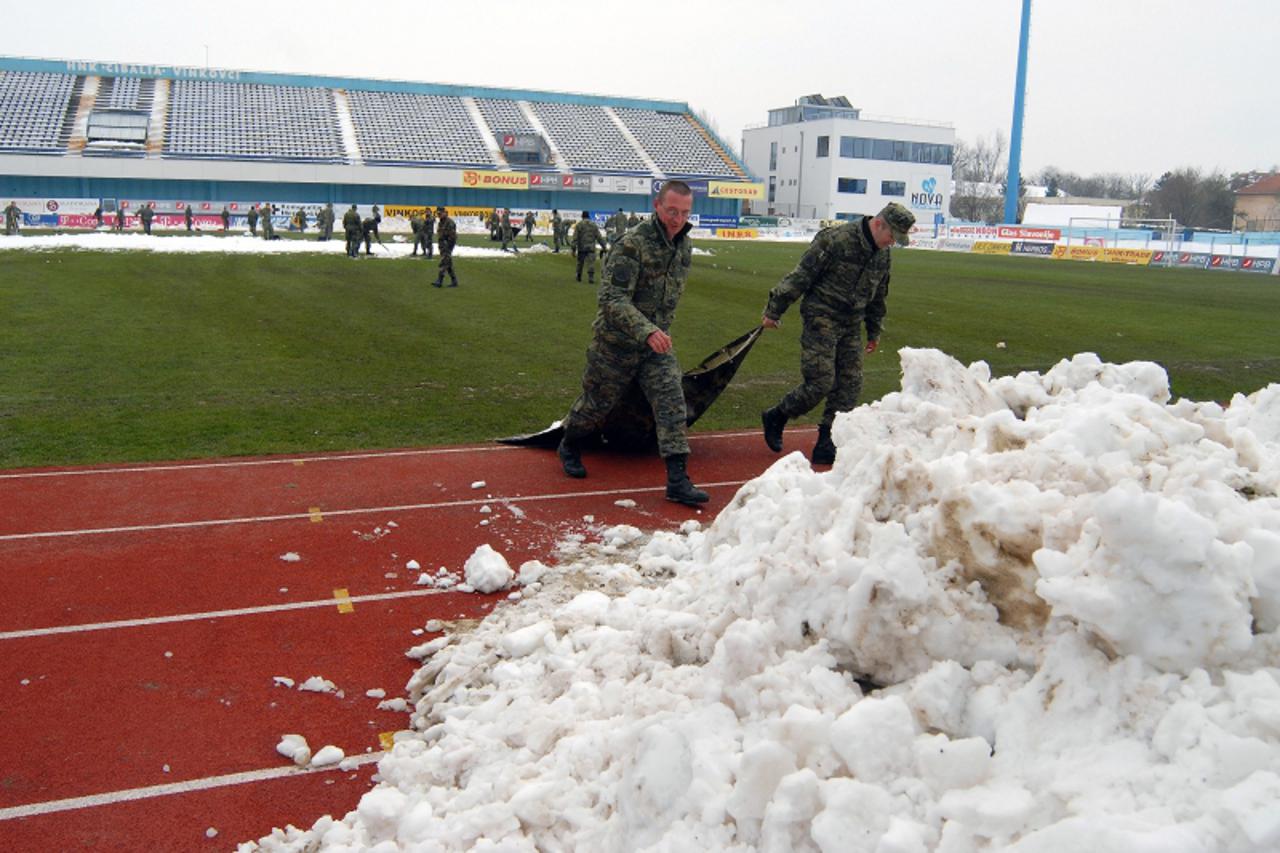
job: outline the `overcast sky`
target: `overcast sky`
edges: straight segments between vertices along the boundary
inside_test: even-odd
[[[1021,1],[975,0],[736,2],[645,0],[638,2],[454,2],[450,0],[327,2],[110,3],[61,0],[54,5],[5,3],[0,16],[0,55],[205,66],[237,69],[572,91],[684,101],[711,118],[723,138],[738,146],[743,126],[765,122],[768,109],[792,104],[802,94],[845,95],[867,115],[946,122],[967,142],[1010,130]],[[1185,166],[1228,173],[1280,165],[1280,114],[1273,91],[1280,66],[1274,43],[1280,28],[1280,0],[1036,0],[1033,5],[1023,156],[1024,175],[1050,165],[1082,174],[1105,172],[1159,174]]]

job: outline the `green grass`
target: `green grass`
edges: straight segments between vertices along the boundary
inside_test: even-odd
[[[538,428],[561,416],[576,395],[595,306],[595,289],[574,283],[569,255],[538,255],[513,260],[457,260],[460,289],[431,289],[435,261],[350,261],[340,256],[270,256],[14,251],[0,254],[0,467],[208,457],[285,452],[412,446],[480,440]],[[896,258],[882,352],[866,360],[865,401],[898,387],[898,346],[939,347],[965,362],[986,359],[996,374],[1045,369],[1077,351],[1096,351],[1105,361],[1152,360],[1167,366],[1175,395],[1220,401],[1280,380],[1280,353],[1268,320],[1280,313],[1280,281],[1254,275],[903,251]],[[758,322],[768,289],[793,266],[804,246],[794,244],[714,243],[714,257],[698,256],[673,333],[684,365],[692,364]],[[798,381],[799,312],[793,308],[780,331],[764,335],[727,392],[698,424],[698,429],[754,427],[760,411]]]

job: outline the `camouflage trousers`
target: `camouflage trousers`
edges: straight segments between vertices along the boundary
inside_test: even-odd
[[[443,282],[446,273],[453,283],[457,284],[457,278],[453,268],[452,255],[452,248],[446,248],[441,245],[439,253],[439,261],[437,279],[438,282]]]
[[[588,281],[594,282],[596,270],[596,254],[594,249],[576,252],[576,279],[581,282],[584,265],[586,265],[588,273]]]
[[[345,231],[346,241],[346,252],[349,257],[357,257],[359,253],[359,249],[361,238],[359,230],[348,229]]]
[[[830,427],[837,413],[853,410],[857,404],[862,384],[861,318],[852,321],[815,314],[804,316],[801,338],[801,370],[803,383],[786,394],[777,405],[780,412],[791,419],[807,413],[825,398],[827,403],[820,424]]]
[[[621,348],[604,343],[596,337],[588,347],[582,394],[571,407],[563,422],[565,436],[571,439],[586,438],[601,429],[633,379],[637,380],[654,413],[659,452],[662,457],[689,454],[689,447],[686,436],[687,416],[680,368],[674,353],[657,354],[646,346]]]
[[[430,236],[426,232],[421,232],[415,236],[413,251],[412,253],[416,255],[420,248],[424,255],[429,258],[433,256],[433,244]]]

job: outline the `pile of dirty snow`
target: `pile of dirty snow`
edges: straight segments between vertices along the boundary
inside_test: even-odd
[[[188,236],[162,236],[131,232],[102,231],[48,234],[0,236],[0,250],[28,250],[41,251],[65,249],[114,252],[129,251],[144,251],[162,253],[298,254],[325,254],[343,256],[346,251],[344,236],[322,242],[312,238],[266,240],[251,236],[246,232],[231,232],[227,235],[199,234]],[[413,246],[409,243],[391,240],[371,245],[372,253],[366,256],[362,244],[359,258],[410,258]],[[514,256],[497,249],[465,246],[457,246],[453,257],[490,259]],[[437,260],[423,259],[426,263],[434,265]]]
[[[816,474],[800,454],[789,454],[744,487],[709,529],[655,534],[611,555],[545,571],[519,604],[503,608],[471,634],[438,643],[410,683],[413,727],[379,763],[379,782],[346,817],[279,831],[241,850],[614,850],[925,851],[1260,851],[1280,849],[1280,385],[1220,405],[1169,400],[1167,375],[1154,363],[1112,365],[1082,354],[1044,373],[992,379],[985,363],[965,367],[936,350],[903,350],[903,390],[836,420],[837,464]]]

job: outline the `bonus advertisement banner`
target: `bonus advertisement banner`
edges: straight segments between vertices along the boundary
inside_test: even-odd
[[[529,190],[529,173],[522,172],[489,171],[475,170],[463,170],[461,177],[461,182],[464,187],[478,189]]]
[[[1102,247],[1086,245],[1075,245],[1071,246],[1056,246],[1053,252],[1053,258],[1088,261],[1096,261],[1102,258]]]

